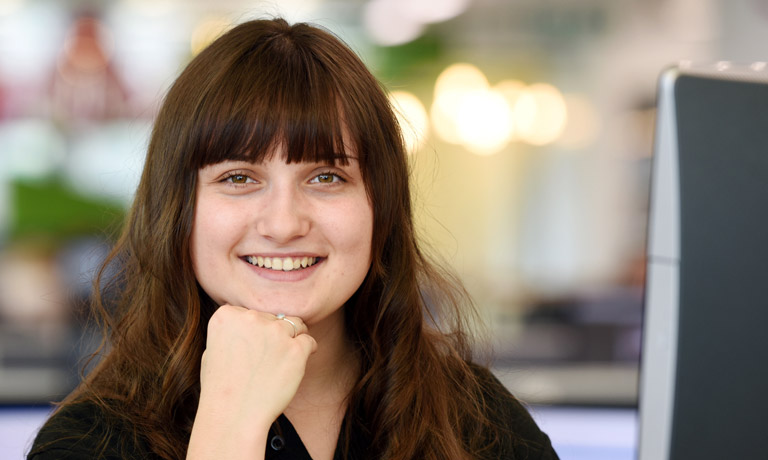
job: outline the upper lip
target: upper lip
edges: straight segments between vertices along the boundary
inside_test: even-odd
[[[241,257],[257,257],[282,258],[297,258],[310,257],[319,258],[324,257],[315,253],[297,252],[295,253],[278,254],[272,253],[251,253],[245,254]]]

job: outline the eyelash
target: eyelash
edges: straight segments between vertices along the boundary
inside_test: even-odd
[[[226,182],[230,185],[240,187],[246,186],[249,180],[256,182],[253,178],[246,173],[237,171],[233,171],[226,174],[219,182]],[[246,182],[242,183],[236,183],[231,180],[236,177],[241,177],[245,178]]]
[[[331,176],[336,179],[338,179],[331,182],[329,183],[317,182],[321,184],[325,184],[329,185],[338,182],[346,182],[346,180],[340,175],[331,171],[327,171],[318,174],[314,176],[310,182],[315,181],[315,179],[317,179],[322,176]]]
[[[230,185],[237,187],[242,187],[249,183],[249,181],[257,182],[245,172],[233,171],[226,174],[219,182],[226,182]],[[336,179],[331,182],[315,182],[321,184],[330,185],[339,182],[346,182],[346,180],[340,175],[331,171],[325,171],[314,176],[310,182],[313,182],[321,176],[331,176]],[[236,177],[242,177],[247,181],[243,183],[236,183],[231,180]]]

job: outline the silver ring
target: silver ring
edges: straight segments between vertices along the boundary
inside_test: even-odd
[[[293,331],[292,338],[296,338],[297,329],[296,324],[292,321],[286,318],[284,314],[280,313],[282,314],[277,314],[276,317],[278,320],[282,320],[288,322],[293,327]]]

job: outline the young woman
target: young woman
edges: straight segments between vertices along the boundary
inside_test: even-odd
[[[245,22],[224,35],[193,60],[170,89],[156,121],[139,189],[124,232],[101,274],[118,271],[110,281],[99,280],[93,305],[103,318],[107,339],[100,361],[74,393],[63,402],[38,435],[28,458],[299,459],[557,459],[549,441],[519,402],[483,367],[473,364],[467,327],[473,313],[461,287],[425,259],[414,237],[406,157],[399,128],[383,90],[355,54],[330,33],[315,27],[277,19]]]

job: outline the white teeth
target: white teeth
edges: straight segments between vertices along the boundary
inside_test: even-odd
[[[288,257],[286,258],[255,256],[247,256],[246,259],[250,264],[261,267],[281,271],[290,271],[297,270],[311,266],[317,262],[317,258],[312,257],[292,258]]]

